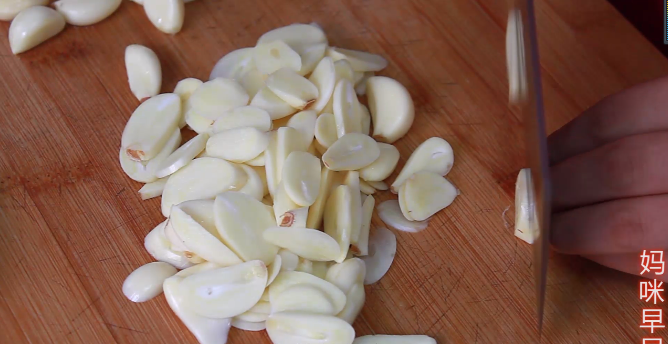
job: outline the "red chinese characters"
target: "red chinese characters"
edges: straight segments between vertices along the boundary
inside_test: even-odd
[[[663,256],[663,251],[650,251],[644,250],[640,257],[642,269],[640,275],[647,273],[653,273],[660,276],[664,274],[665,266],[665,262]],[[659,302],[664,302],[662,295],[663,290],[663,282],[654,279],[650,280],[641,281],[639,291],[640,299],[646,302],[651,302],[655,305]],[[655,330],[664,328],[662,309],[652,309],[642,309],[642,323],[639,328],[647,329],[654,335]],[[642,344],[663,344],[662,338],[643,338]]]

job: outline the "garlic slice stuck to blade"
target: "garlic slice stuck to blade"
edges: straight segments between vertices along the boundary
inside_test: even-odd
[[[48,7],[42,6],[34,6],[23,9],[15,16],[10,25],[8,34],[11,51],[15,55],[31,49],[61,32],[66,26],[65,18],[60,13]]]
[[[447,175],[454,163],[454,157],[453,150],[450,144],[442,138],[437,137],[433,137],[426,140],[415,149],[391,186],[392,193],[397,193],[400,187],[409,177],[418,172],[423,171],[428,171],[443,176]]]
[[[517,178],[515,192],[515,230],[514,235],[524,241],[532,245],[536,239],[537,235],[535,220],[537,217],[535,212],[537,208],[530,201],[529,193],[532,187],[531,180],[530,169],[527,168],[520,170]]]
[[[393,232],[385,228],[379,227],[374,230],[369,239],[369,255],[361,258],[364,262],[366,267],[366,274],[364,280],[364,284],[367,285],[373,284],[379,281],[390,269],[396,253],[396,237]]]
[[[125,52],[125,63],[129,84],[131,91],[135,96],[140,101],[146,98],[159,95],[162,81],[162,74],[160,61],[154,51],[142,45],[133,44],[126,47]]]

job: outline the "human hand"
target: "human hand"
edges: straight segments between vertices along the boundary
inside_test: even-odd
[[[643,250],[664,250],[668,248],[668,76],[636,86],[606,98],[548,137],[548,146],[551,169],[553,200],[553,209],[551,233],[551,244],[558,251],[569,254],[577,254],[614,269],[634,274],[640,274],[640,256]],[[656,277],[653,272],[642,276],[668,281],[668,274]]]

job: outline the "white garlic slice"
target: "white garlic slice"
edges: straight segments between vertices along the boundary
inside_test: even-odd
[[[209,138],[208,134],[199,134],[181,146],[160,163],[156,172],[156,176],[159,178],[167,177],[180,169],[192,161],[199,153],[205,149],[206,143]]]
[[[278,181],[282,182],[282,174],[285,163],[286,160],[291,153],[297,151],[305,151],[307,147],[303,147],[302,138],[299,131],[291,127],[282,127],[277,129],[277,140],[276,163]],[[287,211],[292,209],[286,209]]]
[[[418,146],[413,152],[397,177],[391,186],[392,192],[397,193],[400,187],[409,177],[418,172],[423,171],[433,172],[444,177],[450,171],[454,163],[454,156],[452,146],[445,140],[438,137],[433,137],[428,139]]]
[[[126,47],[125,54],[125,63],[130,89],[137,99],[141,101],[146,98],[157,96],[160,91],[162,80],[162,74],[160,61],[154,51],[142,45],[133,44]]]
[[[167,178],[162,178],[153,182],[147,183],[141,188],[138,191],[142,200],[145,200],[161,196],[165,185],[167,181]]]
[[[160,152],[149,161],[134,161],[126,154],[126,150],[122,148],[119,152],[119,158],[120,164],[124,172],[133,180],[146,183],[152,182],[158,180],[155,174],[160,163],[170,155],[181,143],[181,136],[179,128],[174,128],[172,133],[167,142]]]
[[[282,221],[281,217],[287,212],[300,208],[300,206],[293,201],[288,195],[283,182],[280,182],[276,189],[274,199],[273,210],[277,225]]]
[[[535,205],[530,200],[529,193],[532,187],[530,169],[526,168],[519,171],[516,183],[515,194],[515,228],[514,235],[524,241],[530,244],[533,244],[537,237],[538,232],[535,223],[535,219],[537,218]]]
[[[267,75],[261,73],[256,69],[250,69],[242,75],[240,79],[240,83],[248,94],[252,99],[257,93],[261,89],[265,86]]]
[[[147,100],[143,103],[133,112],[124,129],[121,140],[121,145],[125,150],[126,154],[133,160],[137,161],[144,160],[149,160],[157,155],[163,147],[177,126],[181,112],[181,102],[179,97],[174,94],[161,94]]]
[[[259,201],[263,200],[264,194],[264,184],[261,178],[256,171],[256,170],[249,166],[243,165],[245,164],[240,164],[238,167],[242,169],[247,175],[247,181],[243,188],[240,189],[239,192],[246,194],[254,198]]]
[[[302,67],[302,63],[300,55],[284,42],[280,40],[266,43],[260,43],[253,49],[253,60],[258,71],[263,74],[271,74],[282,68],[286,68],[296,72],[300,71]]]
[[[265,33],[259,38],[257,44],[263,44],[281,40],[302,55],[305,51],[309,48],[315,45],[322,44],[327,44],[327,39],[324,32],[321,28],[315,26],[304,24],[294,24],[278,28]]]
[[[176,252],[171,249],[171,243],[166,237],[164,231],[167,220],[165,220],[148,233],[144,240],[144,246],[149,254],[154,258],[159,261],[167,263],[179,269],[185,269],[191,267],[192,265],[182,252]]]
[[[49,4],[49,0],[4,0],[0,2],[0,20],[5,21],[11,21],[21,11],[28,8],[36,6],[45,6]]]
[[[269,193],[268,189],[266,173],[265,168],[264,166],[251,166],[258,175],[262,183],[263,189],[263,196],[267,196]],[[246,162],[247,165],[250,162]]]
[[[398,200],[399,204],[402,214],[407,220],[412,221],[416,221],[408,211],[409,209],[407,205],[406,204],[406,192],[405,194],[406,183],[403,183],[399,189]]]
[[[299,263],[299,257],[295,254],[285,249],[280,249],[278,253],[281,257],[282,262],[280,271],[294,271],[297,267]]]
[[[361,311],[364,305],[366,297],[363,283],[357,283],[351,287],[350,291],[346,295],[346,304],[343,310],[338,314],[336,316],[352,325]]]
[[[245,185],[247,178],[246,173],[238,167],[224,160],[216,158],[205,157],[196,159],[170,176],[163,192],[161,207],[163,215],[168,216],[171,210],[172,205],[178,204],[185,201],[200,199],[211,199],[223,192],[230,190],[237,190]]]
[[[261,331],[266,329],[266,324],[264,321],[260,322],[250,322],[244,321],[234,318],[232,318],[232,327],[242,330],[246,331],[250,331],[254,332]]]
[[[269,302],[263,301],[259,301],[258,303],[247,311],[235,317],[235,319],[242,320],[240,321],[255,322],[253,323],[266,321],[266,320],[271,312],[271,306]]]
[[[271,284],[275,279],[282,269],[282,256],[278,253],[274,258],[274,260],[271,265],[268,266],[268,275],[267,286],[271,285]]]
[[[384,191],[389,190],[389,186],[385,182],[381,181],[366,181],[369,185],[373,187],[377,190]]]
[[[351,65],[354,70],[360,72],[379,71],[387,67],[388,63],[386,59],[379,55],[365,52],[333,47],[329,47],[327,54],[329,56],[335,61],[342,60],[347,60]]]
[[[368,78],[375,76],[375,72],[365,72],[364,71],[363,76],[360,80],[355,83],[355,89],[356,93],[360,96],[362,96],[366,95],[366,87]]]
[[[270,303],[274,303],[278,299],[281,294],[290,288],[297,285],[308,285],[316,288],[325,293],[330,302],[333,304],[334,308],[333,312],[336,314],[342,310],[345,305],[345,294],[333,284],[306,272],[294,271],[281,271],[269,288]]]
[[[351,246],[351,250],[358,256],[364,256],[368,255],[368,243],[370,231],[371,221],[375,204],[375,200],[373,196],[368,196],[364,201],[362,207],[362,225],[359,238],[356,244]]]
[[[390,200],[383,202],[377,207],[378,215],[383,222],[391,228],[401,231],[414,233],[424,230],[428,225],[428,221],[413,221],[406,219],[401,210],[399,202],[396,200]]]
[[[308,206],[303,208],[299,208],[291,210],[285,213],[279,217],[277,222],[280,227],[306,227],[306,223],[308,215]]]
[[[269,193],[273,198],[276,193],[276,189],[279,184],[279,170],[277,164],[278,142],[278,135],[277,131],[271,131],[268,133],[269,137],[269,142],[267,147],[264,153],[265,159],[265,174]]]
[[[334,63],[336,75],[336,80],[337,84],[344,79],[350,81],[352,84],[354,81],[354,72],[350,63],[346,60],[334,60]]]
[[[297,312],[284,312],[272,314],[266,322],[268,334],[274,344],[349,344],[353,342],[355,334],[353,327],[343,320],[332,316]]]
[[[275,297],[271,302],[271,314],[276,313],[293,311],[304,312],[315,314],[336,315],[335,307],[328,297],[326,293],[316,286],[305,284],[297,284],[286,289]]]
[[[292,107],[301,110],[305,109],[317,100],[318,96],[318,88],[307,79],[288,68],[282,68],[269,75],[266,81],[266,86],[281,99],[287,103]]]
[[[214,122],[212,130],[215,134],[227,130],[245,127],[252,127],[265,132],[270,130],[272,125],[271,118],[268,112],[259,108],[251,106],[242,106],[230,110],[225,113]]]
[[[433,338],[427,336],[419,335],[369,335],[367,336],[359,337],[354,340],[353,344],[437,344]]]
[[[116,11],[121,4],[121,0],[59,0],[53,3],[54,8],[65,17],[66,22],[72,25],[81,26],[91,25],[99,22],[108,17]]]
[[[222,131],[212,136],[206,143],[206,150],[209,155],[230,161],[239,163],[247,161],[252,159],[263,153],[269,144],[269,134],[254,127],[241,127]]]
[[[265,165],[265,157],[264,152],[252,159],[245,162],[243,163],[252,167],[264,167]],[[266,188],[266,173],[263,169],[262,174],[265,179],[264,179],[263,183],[265,186],[265,190]]]
[[[264,204],[248,195],[239,192],[229,191],[219,194],[216,198],[214,204],[215,223],[224,243],[245,261],[259,259],[267,264],[271,264],[278,251],[278,247],[263,240],[262,234],[265,229],[275,225],[275,220],[265,208]]]
[[[396,237],[393,232],[385,228],[380,227],[374,230],[369,239],[369,255],[361,258],[364,262],[366,267],[366,274],[364,280],[364,284],[367,285],[373,284],[379,281],[390,269],[396,253]]]
[[[321,228],[323,216],[327,201],[329,199],[334,182],[336,173],[338,173],[322,167],[321,172],[320,184],[316,201],[309,207],[308,216],[305,227],[312,228]]]
[[[365,105],[358,102],[358,106],[357,111],[358,111],[358,115],[361,119],[362,134],[371,135],[370,129],[371,123],[371,117],[368,109]]]
[[[179,32],[183,25],[185,14],[184,0],[143,0],[143,4],[146,15],[152,24],[162,32],[170,34],[175,34]]]
[[[182,107],[182,113],[180,117],[179,123],[179,127],[182,128],[186,126],[186,112],[190,109],[190,105],[188,101],[193,92],[203,84],[201,80],[194,78],[186,78],[179,81],[176,85],[173,93],[178,95],[181,99]]]
[[[10,24],[8,35],[11,50],[14,55],[24,52],[33,48],[61,32],[65,27],[65,18],[58,12],[48,7],[42,6],[34,6],[20,10]]]
[[[351,195],[352,196],[350,205],[352,226],[350,237],[350,242],[352,246],[355,246],[358,242],[362,225],[362,200],[360,196],[360,186],[359,171],[348,171],[342,183],[349,186]]]
[[[369,136],[359,133],[348,133],[340,138],[329,147],[322,157],[322,161],[326,167],[334,171],[353,170],[357,170],[366,167],[375,161],[380,155],[380,150],[376,142]]]
[[[307,152],[292,151],[283,164],[282,181],[284,187],[289,197],[297,204],[303,207],[307,207],[313,204],[317,198],[320,184],[321,172],[320,160]]]
[[[284,101],[271,91],[268,87],[265,86],[258,90],[249,105],[263,109],[269,113],[272,120],[279,119],[294,114],[297,110]]]
[[[238,82],[233,79],[216,78],[203,84],[193,93],[189,99],[189,103],[192,108],[196,110],[198,114],[208,119],[215,120],[226,112],[234,108],[247,105],[250,98],[245,90]]]
[[[350,189],[347,185],[341,185],[335,188],[327,201],[324,212],[323,220],[325,233],[333,237],[339,243],[340,251],[340,256],[334,261],[339,262],[343,262],[347,255],[349,249],[351,233],[353,225],[352,195]],[[354,197],[360,197],[356,195]]]
[[[328,113],[323,113],[316,119],[316,125],[314,134],[317,141],[322,146],[326,149],[333,145],[338,139],[335,115]]]
[[[304,48],[300,54],[302,63],[302,67],[298,73],[300,75],[304,76],[309,74],[313,72],[318,63],[322,60],[325,55],[327,47],[327,43],[320,43]]]
[[[144,265],[133,271],[124,281],[122,289],[125,296],[132,302],[145,302],[157,296],[163,291],[162,286],[164,281],[168,278],[176,274],[177,270],[172,265],[162,262],[153,262]]]
[[[202,316],[219,319],[234,317],[247,311],[257,304],[264,291],[268,276],[265,264],[258,260],[254,260],[232,266],[200,272],[183,279],[179,288],[183,296],[183,304],[192,311]]]
[[[359,102],[351,84],[349,80],[345,79],[341,79],[337,84],[333,96],[333,106],[337,135],[339,138],[349,133],[358,133],[362,132],[362,119],[358,110]]]
[[[405,205],[408,209],[402,211],[409,213],[411,218],[417,221],[422,221],[426,220],[439,211],[447,207],[452,203],[459,193],[456,187],[446,179],[438,174],[426,171],[422,171],[414,174],[405,182],[405,195],[401,195],[401,190],[399,197],[405,197]]]
[[[186,111],[184,115],[185,121],[188,127],[199,134],[208,134],[212,133],[212,127],[214,123],[214,120],[201,116],[195,109],[189,108],[184,110]]]
[[[331,98],[336,84],[336,73],[334,64],[331,58],[325,56],[317,65],[309,77],[309,80],[318,88],[318,98],[315,103],[312,104],[311,109],[320,114]]]
[[[314,138],[316,122],[318,116],[316,112],[311,110],[306,110],[297,113],[289,118],[285,126],[291,127],[295,129],[300,133],[303,149],[305,152],[311,144]]]
[[[367,98],[374,127],[373,137],[377,140],[382,142],[391,143],[395,142],[406,134],[412,125],[414,120],[414,105],[411,96],[407,90],[402,84],[395,80],[384,76],[374,76],[367,79]]]
[[[360,190],[363,194],[367,195],[371,195],[375,193],[376,191],[376,189],[374,188],[365,181],[362,179],[360,179]]]
[[[249,70],[254,69],[253,54],[253,48],[241,48],[228,53],[218,60],[211,72],[208,80],[212,80],[216,78],[222,78],[240,80],[241,76]]]
[[[292,227],[270,227],[264,231],[263,236],[265,240],[275,245],[286,249],[304,258],[315,261],[330,261],[336,259],[340,254],[340,249],[336,240],[327,234],[318,230],[308,228]]]
[[[396,147],[390,144],[379,142],[377,144],[380,150],[380,156],[374,162],[360,170],[360,177],[366,181],[381,181],[389,177],[396,167],[400,157],[400,153]]]
[[[184,245],[183,240],[179,237],[174,228],[168,219],[165,225],[164,231],[165,237],[170,243],[170,249],[180,254],[182,253],[189,262],[192,257],[193,253],[188,251],[188,248]]]
[[[325,279],[329,282],[335,285],[345,293],[348,294],[355,285],[363,283],[366,275],[366,265],[360,258],[347,259],[341,263],[332,265],[327,272]]]

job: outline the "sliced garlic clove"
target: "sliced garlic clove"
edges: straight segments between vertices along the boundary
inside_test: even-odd
[[[189,99],[190,106],[197,111],[198,114],[208,119],[215,120],[226,112],[234,108],[247,105],[250,98],[246,91],[238,82],[233,79],[216,78],[203,84],[193,93]]]
[[[372,217],[375,204],[375,200],[373,196],[369,196],[363,201],[362,212],[362,226],[360,231],[360,235],[356,245],[351,246],[351,250],[358,256],[364,256],[368,255],[368,245],[371,222]]]
[[[234,318],[242,321],[252,322],[254,323],[261,322],[265,322],[271,312],[271,306],[269,302],[263,301],[259,301],[257,304],[247,311]]]
[[[297,110],[284,101],[271,91],[268,87],[264,86],[257,92],[251,101],[249,105],[263,109],[269,113],[272,120],[279,119],[294,114]]]
[[[437,344],[433,338],[427,336],[419,335],[366,335],[368,336],[359,337],[354,340],[353,344]]]
[[[144,246],[150,255],[157,260],[163,262],[167,263],[179,269],[185,269],[191,267],[192,265],[182,252],[176,252],[171,249],[171,243],[166,237],[164,231],[167,220],[165,220],[148,233],[144,240]]]
[[[379,71],[387,67],[388,63],[386,59],[379,55],[365,52],[333,47],[329,47],[327,53],[334,61],[345,60],[349,62],[355,71],[362,72]]]
[[[269,131],[272,125],[271,118],[268,112],[259,108],[251,106],[241,106],[233,109],[225,113],[214,122],[212,129],[214,133],[218,133],[227,130],[245,127],[253,127],[264,132]]]
[[[247,311],[257,304],[264,291],[268,276],[265,264],[257,259],[247,262],[232,266],[205,271],[184,278],[179,288],[183,295],[184,305],[197,314],[203,316],[217,319],[234,317]]]
[[[299,257],[295,254],[285,249],[280,249],[278,253],[281,257],[282,262],[280,271],[294,271],[297,267],[299,263]]]
[[[450,171],[454,163],[454,156],[452,146],[445,140],[438,137],[433,137],[428,139],[418,146],[413,152],[397,177],[391,186],[392,192],[397,193],[399,188],[409,177],[418,172],[423,171],[433,172],[444,177]]]
[[[250,69],[242,75],[240,79],[240,83],[248,94],[252,99],[257,93],[261,89],[265,86],[267,75],[261,73],[255,69]]]
[[[380,150],[376,142],[368,136],[360,133],[349,133],[338,139],[335,143],[331,145],[323,155],[322,160],[325,166],[330,169],[335,171],[352,170],[357,170],[366,167],[375,161],[380,155]]]
[[[345,295],[341,290],[331,283],[305,272],[295,271],[281,271],[277,277],[269,288],[270,303],[274,303],[280,296],[284,292],[290,288],[299,285],[305,285],[314,287],[325,293],[325,294],[334,307],[333,313],[336,314],[342,310],[345,305]]]
[[[171,225],[175,233],[189,251],[201,257],[207,261],[215,263],[221,266],[229,266],[241,263],[241,259],[226,246],[221,241],[221,239],[216,230],[213,209],[213,201],[209,200],[197,200],[182,203],[173,207],[169,219]]]
[[[196,89],[204,83],[200,80],[195,78],[187,78],[179,81],[175,87],[173,93],[178,95],[181,99],[182,107],[182,114],[179,121],[179,127],[182,128],[187,124],[186,119],[186,113],[190,106],[188,103],[189,98]]]
[[[355,285],[363,283],[366,275],[366,265],[360,258],[352,258],[346,260],[342,263],[332,265],[327,272],[325,279],[329,282],[335,285],[347,295]]]
[[[315,132],[316,122],[318,116],[316,112],[311,110],[305,110],[307,111],[302,111],[290,117],[285,126],[291,127],[295,129],[300,133],[303,149],[303,151],[306,151],[313,141]]]
[[[309,74],[313,72],[318,63],[322,60],[325,55],[327,48],[327,43],[320,43],[304,48],[300,53],[302,64],[302,66],[298,74],[304,76]]]
[[[390,144],[379,142],[377,144],[380,150],[380,154],[379,158],[369,165],[360,170],[360,177],[367,181],[381,181],[389,177],[396,167],[400,157],[400,153],[396,147]]]
[[[108,17],[116,11],[121,4],[121,0],[60,0],[53,3],[54,8],[65,17],[66,22],[72,25],[81,26],[91,25],[99,22]]]
[[[282,269],[282,256],[278,254],[277,254],[274,259],[274,260],[271,265],[268,266],[268,275],[267,286],[271,285],[271,284],[275,279],[279,273]]]
[[[264,231],[263,236],[265,240],[275,245],[286,249],[304,258],[315,261],[328,261],[335,260],[340,254],[340,249],[336,240],[327,234],[318,230],[308,228],[292,227],[271,227]]]
[[[199,153],[205,149],[207,141],[209,138],[208,134],[199,134],[180,147],[159,164],[155,175],[159,178],[164,178],[174,173],[192,161]]]
[[[324,43],[327,44],[327,39],[322,29],[313,25],[301,24],[294,24],[278,28],[265,33],[259,38],[257,44],[263,44],[281,40],[301,54],[309,48],[315,45]]]
[[[333,96],[333,106],[337,135],[339,138],[349,133],[358,133],[362,132],[362,119],[358,110],[359,102],[351,84],[349,80],[345,79],[341,79],[337,84]]]
[[[206,262],[204,263],[198,264],[180,271],[175,275],[176,277],[185,278],[192,275],[202,272],[211,270],[223,267],[213,262]]]
[[[253,60],[258,71],[263,74],[271,74],[283,68],[286,68],[296,72],[300,71],[302,67],[302,63],[300,55],[284,42],[280,40],[267,43],[260,43],[253,49]]]
[[[179,128],[174,128],[172,133],[167,142],[160,152],[149,161],[134,161],[126,154],[126,150],[122,148],[119,153],[119,158],[120,164],[124,172],[133,180],[146,183],[152,182],[157,180],[156,173],[159,164],[169,156],[181,143],[181,136]]]
[[[167,181],[167,178],[162,178],[153,182],[147,183],[138,191],[142,200],[145,200],[161,196],[165,185]]]
[[[276,193],[276,189],[279,184],[279,170],[277,164],[278,142],[278,135],[277,131],[272,131],[268,133],[269,137],[269,142],[267,147],[264,153],[265,159],[265,173],[267,184],[267,188],[270,194],[273,198]]]
[[[307,79],[301,76],[294,71],[287,68],[282,68],[269,75],[266,81],[266,86],[281,99],[287,103],[292,107],[301,110],[305,109],[318,99],[318,90],[316,86]]]
[[[419,232],[427,228],[429,221],[413,221],[406,219],[401,210],[399,202],[396,200],[390,200],[383,202],[377,207],[378,215],[383,222],[391,228],[401,231],[414,233]]]
[[[369,239],[369,255],[361,258],[364,262],[366,267],[366,274],[364,280],[364,285],[369,285],[378,282],[387,272],[390,268],[394,259],[396,252],[396,237],[393,232],[385,228],[379,227],[372,233]]]
[[[230,191],[219,194],[216,198],[214,203],[215,223],[224,243],[241,258],[246,261],[258,259],[270,265],[278,251],[278,247],[262,240],[262,234],[265,229],[275,225],[275,220],[265,208],[264,204],[248,195],[237,192]]]
[[[346,295],[346,304],[343,310],[338,314],[336,316],[352,325],[355,320],[361,311],[364,305],[366,297],[363,283],[357,283],[351,287],[350,291]]]
[[[313,262],[305,258],[300,257],[298,265],[295,271],[307,273],[313,275]]]
[[[192,254],[184,244],[182,239],[178,235],[174,229],[174,228],[168,219],[165,225],[164,231],[166,239],[170,242],[170,250],[180,253],[178,254],[183,254],[186,259],[190,262]]]
[[[184,117],[187,125],[191,129],[199,134],[210,134],[212,131],[212,127],[215,121],[202,116],[195,110],[191,108],[186,111]]]
[[[366,181],[369,185],[373,187],[377,190],[384,191],[389,190],[389,186],[385,182],[381,181]]]
[[[333,145],[338,139],[337,131],[336,120],[334,115],[329,113],[323,113],[316,119],[316,125],[314,134],[317,141],[322,146],[326,149]]]
[[[125,150],[127,155],[133,160],[139,161],[149,160],[157,155],[163,147],[177,126],[181,113],[181,102],[179,97],[174,94],[161,94],[147,100],[138,107],[133,113],[128,121],[122,134],[121,145]]]
[[[184,0],[143,0],[143,4],[146,15],[153,25],[161,31],[170,34],[175,34],[179,32],[183,25],[185,14]]]
[[[263,200],[264,194],[264,184],[261,178],[256,171],[256,170],[249,166],[240,163],[239,168],[243,169],[247,176],[247,181],[243,188],[240,189],[239,192],[246,194],[254,198],[259,201]]]
[[[363,194],[367,195],[371,195],[375,193],[376,191],[376,189],[374,188],[362,179],[360,179],[360,190]]]
[[[342,80],[347,80],[352,83],[354,82],[354,72],[350,63],[346,60],[333,60],[334,62],[336,76],[336,80],[337,84]]]
[[[264,167],[265,165],[265,157],[264,152],[252,159],[245,162],[243,163],[247,165],[248,165],[252,167]],[[262,173],[265,177],[263,184],[264,184],[264,188],[266,189],[266,177],[264,169],[263,169]]]
[[[209,80],[212,80],[216,78],[222,78],[240,80],[241,76],[249,70],[254,68],[253,55],[253,48],[242,48],[230,52],[222,57],[215,65],[210,74]]]
[[[360,96],[362,96],[366,95],[366,87],[368,78],[375,76],[375,72],[364,72],[362,78],[358,80],[355,84],[355,89],[356,93]]]
[[[317,65],[308,79],[318,88],[318,98],[315,103],[314,102],[310,108],[320,114],[330,100],[332,96],[336,83],[336,72],[334,63],[330,57],[324,57]]]
[[[367,79],[367,98],[373,122],[374,128],[373,137],[379,141],[389,143],[393,143],[405,135],[413,124],[414,116],[414,105],[411,96],[407,90],[402,84],[395,80],[384,76],[374,76]]]
[[[18,13],[23,10],[31,7],[38,6],[45,6],[49,4],[49,0],[11,0],[7,1],[3,1],[0,5],[0,20],[5,21],[9,21],[13,20]]]
[[[33,6],[21,10],[11,22],[8,33],[10,46],[13,54],[16,55],[31,49],[61,32],[64,28],[66,23],[64,17],[56,11],[48,7],[42,6]]]
[[[277,222],[280,227],[306,227],[309,208],[305,207],[291,210],[285,213],[279,217]]]
[[[261,331],[266,329],[266,325],[265,321],[259,322],[249,322],[241,320],[234,318],[232,318],[232,322],[231,323],[232,327],[242,330],[246,331],[250,331],[254,332]]]
[[[362,201],[360,196],[360,186],[359,171],[348,171],[342,183],[349,186],[352,197],[350,207],[351,211],[352,225],[350,237],[350,242],[354,247],[358,242],[362,225]]]
[[[321,170],[321,175],[320,184],[316,201],[309,207],[308,216],[305,227],[318,229],[321,228],[326,203],[330,196],[334,183],[336,172],[323,167]]]
[[[269,194],[267,182],[266,172],[264,166],[251,166],[258,175],[262,183],[263,189],[263,196],[267,196]],[[245,163],[250,165],[248,161]],[[273,200],[272,203],[273,205]]]
[[[353,342],[355,334],[353,327],[343,320],[332,316],[297,312],[284,312],[272,314],[266,322],[267,328],[267,332],[273,343],[278,344],[293,344],[297,343],[302,344],[349,344]]]
[[[132,92],[139,101],[149,97],[153,97],[158,95],[160,91],[162,80],[162,74],[160,61],[154,51],[142,45],[133,44],[126,47],[125,54],[125,64],[130,88]]]
[[[170,176],[163,192],[162,203],[162,214],[169,217],[172,205],[178,204],[185,201],[200,199],[211,199],[223,192],[230,190],[238,190],[246,184],[247,177],[243,170],[236,166],[224,160],[216,158],[205,157],[196,159],[175,173]]]
[[[371,135],[370,129],[371,123],[371,117],[368,109],[365,105],[358,102],[358,108],[357,110],[359,115],[358,115],[361,119],[362,134]]]
[[[517,178],[515,192],[515,228],[514,235],[524,241],[530,244],[533,244],[537,237],[537,230],[535,225],[536,213],[536,207],[530,200],[529,193],[531,189],[531,180],[530,169],[527,168],[520,170]]]
[[[353,225],[352,195],[350,189],[347,185],[341,185],[335,188],[327,201],[324,212],[323,220],[325,233],[333,237],[339,243],[340,251],[340,255],[335,261],[340,263],[345,259],[349,249],[351,233]]]
[[[297,204],[303,207],[307,207],[313,204],[317,198],[320,184],[321,172],[320,160],[307,152],[294,151],[288,156],[283,165],[282,179],[282,183],[289,197]]]
[[[277,142],[276,165],[278,176],[278,181],[282,182],[282,173],[286,160],[291,153],[297,151],[305,151],[307,147],[303,147],[302,138],[299,131],[291,127],[282,127],[277,129]],[[287,211],[292,209],[286,209]]]
[[[162,262],[153,262],[142,266],[133,271],[124,281],[122,289],[125,296],[132,302],[145,302],[159,295],[163,290],[163,282],[168,278],[176,274],[177,270],[172,265]]]
[[[329,299],[326,293],[316,286],[305,284],[297,284],[286,289],[275,297],[271,303],[271,314],[275,313],[295,311],[315,314],[334,315],[336,314],[334,305]]]
[[[414,174],[405,182],[405,188],[404,193],[406,210],[415,221],[424,221],[439,211],[447,207],[452,203],[459,193],[456,187],[445,178],[433,172],[422,171]],[[401,190],[399,196],[401,199]]]
[[[399,189],[398,200],[399,204],[402,214],[407,220],[412,221],[416,221],[408,211],[409,209],[407,205],[406,204],[406,195],[405,191],[406,183],[403,183]]]
[[[206,143],[206,150],[209,155],[230,161],[239,163],[247,161],[252,159],[263,153],[269,144],[269,135],[266,133],[254,127],[242,127],[223,131],[213,135]]]
[[[281,216],[290,211],[301,207],[293,201],[288,195],[283,182],[280,182],[276,189],[274,200],[273,209],[277,225],[280,224]]]

